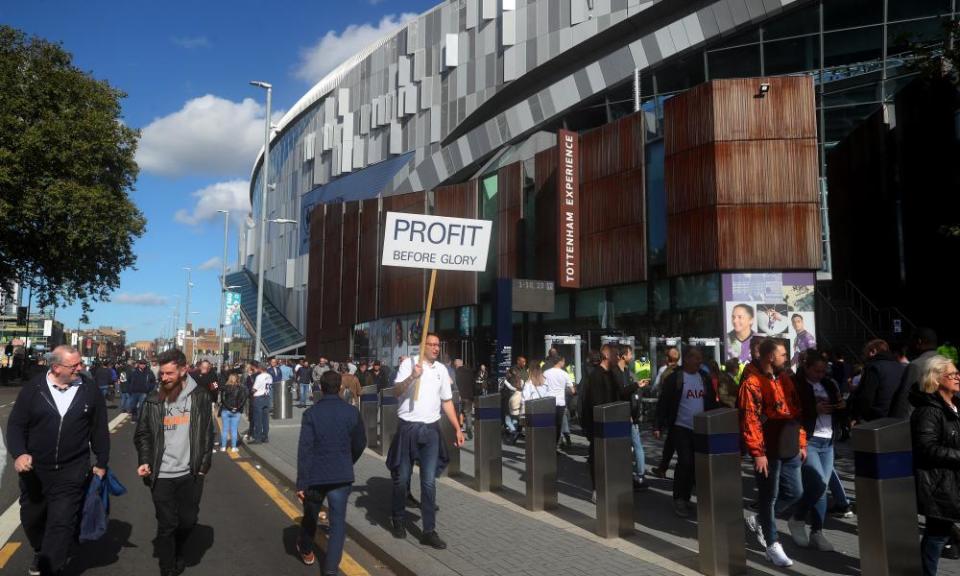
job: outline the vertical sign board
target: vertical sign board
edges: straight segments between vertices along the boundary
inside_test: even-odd
[[[560,287],[577,288],[581,287],[580,236],[580,209],[579,186],[580,171],[579,160],[579,135],[575,132],[560,129],[558,133],[559,164],[557,180],[558,184],[558,279]]]

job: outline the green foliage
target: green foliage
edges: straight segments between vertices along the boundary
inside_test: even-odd
[[[0,25],[0,145],[0,281],[17,279],[31,287],[40,306],[69,304],[80,300],[85,312],[91,309],[89,303],[107,299],[110,292],[119,286],[119,272],[135,264],[133,242],[145,232],[145,219],[130,197],[138,171],[134,158],[139,132],[122,124],[120,101],[126,94],[74,67],[71,56],[62,47],[39,38],[27,38],[20,30]]]

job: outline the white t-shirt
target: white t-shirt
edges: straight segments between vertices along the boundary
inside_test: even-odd
[[[47,383],[59,414],[62,418],[66,414],[76,395],[79,385],[70,385],[65,391],[61,391],[52,381],[48,372],[47,379]]]
[[[253,391],[253,396],[256,397],[266,396],[269,392],[272,384],[272,376],[265,371],[258,374],[254,380]]]
[[[531,380],[528,380],[524,382],[522,389],[522,400],[525,402],[529,400],[534,400],[552,397],[545,383],[540,386],[535,386]]]
[[[568,373],[559,367],[555,367],[547,370],[543,373],[545,384],[550,395],[556,398],[556,407],[566,407],[566,391],[568,387],[572,385],[572,380]]]
[[[694,415],[703,412],[704,404],[703,400],[704,396],[703,380],[699,372],[692,374],[688,374],[685,370],[682,374],[683,378],[683,387],[676,420],[675,425],[683,427],[692,430]]]
[[[814,432],[815,437],[830,439],[833,438],[832,415],[828,414],[818,414]],[[813,393],[817,402],[830,402],[829,395],[821,383],[811,383]]]
[[[426,361],[422,364],[423,370],[420,380],[419,399],[414,403],[413,396],[415,387],[412,383],[399,399],[398,418],[411,422],[433,423],[439,420],[441,416],[441,401],[452,400],[452,381],[446,368],[442,363],[434,361],[430,366]],[[415,358],[409,358],[399,367],[395,380],[396,384],[405,380],[412,374]]]

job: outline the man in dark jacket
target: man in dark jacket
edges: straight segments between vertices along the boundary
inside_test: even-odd
[[[678,517],[687,517],[691,514],[689,502],[695,480],[694,471],[694,443],[693,422],[695,414],[721,407],[711,377],[700,370],[703,359],[700,349],[692,346],[684,349],[682,370],[674,370],[663,383],[657,407],[657,417],[654,432],[655,438],[660,439],[662,433],[665,429],[672,436],[673,444],[678,456],[673,485],[674,511]]]
[[[926,362],[937,355],[937,334],[930,328],[918,328],[911,337],[908,351],[911,361],[904,372],[899,386],[892,403],[889,416],[894,418],[909,419],[914,408],[909,397],[913,391],[922,391],[921,379],[926,369]]]
[[[867,343],[864,349],[864,355],[866,359],[861,379],[859,385],[852,395],[851,404],[851,416],[854,421],[869,421],[885,417],[889,414],[894,396],[900,384],[905,368],[891,353],[888,343],[881,339],[876,339]]]
[[[7,435],[8,449],[20,478],[20,518],[27,538],[34,550],[34,559],[30,569],[31,574],[59,574],[65,565],[78,523],[86,484],[90,472],[90,451],[94,452],[95,462],[92,471],[102,478],[107,468],[110,444],[105,401],[94,383],[81,381],[75,373],[81,362],[79,352],[73,347],[59,346],[49,356],[49,371],[37,377],[21,389],[8,420]]]
[[[617,352],[611,345],[604,345],[601,349],[601,359],[598,366],[590,372],[585,384],[581,401],[581,412],[580,419],[583,434],[587,437],[589,444],[588,461],[587,463],[592,483],[595,487],[594,460],[595,456],[593,408],[597,406],[621,400],[620,387],[612,370],[617,360]]]
[[[142,359],[137,362],[136,366],[127,372],[127,383],[129,395],[129,402],[128,409],[132,415],[132,419],[136,420],[147,394],[153,391],[157,384],[156,379],[152,371],[148,368],[145,360]]]
[[[469,440],[473,438],[473,412],[475,393],[475,385],[476,381],[474,371],[463,363],[462,359],[459,358],[454,360],[455,373],[454,380],[459,393],[461,404],[461,416],[463,420],[463,427]]]
[[[366,445],[366,435],[357,409],[338,396],[341,384],[341,374],[329,370],[320,379],[322,396],[318,402],[306,410],[302,417],[298,451],[297,482],[297,495],[305,507],[297,548],[304,563],[311,566],[315,562],[314,545],[318,514],[325,499],[328,505],[330,530],[322,575],[337,575],[346,536],[346,507],[354,478],[353,465],[362,454]]]
[[[211,466],[212,438],[212,403],[208,390],[198,385],[187,372],[186,358],[181,351],[174,349],[163,352],[158,358],[161,387],[146,399],[134,436],[139,465],[137,473],[152,490],[158,524],[155,544],[162,576],[177,576],[186,568],[182,550],[197,521],[205,474]]]

